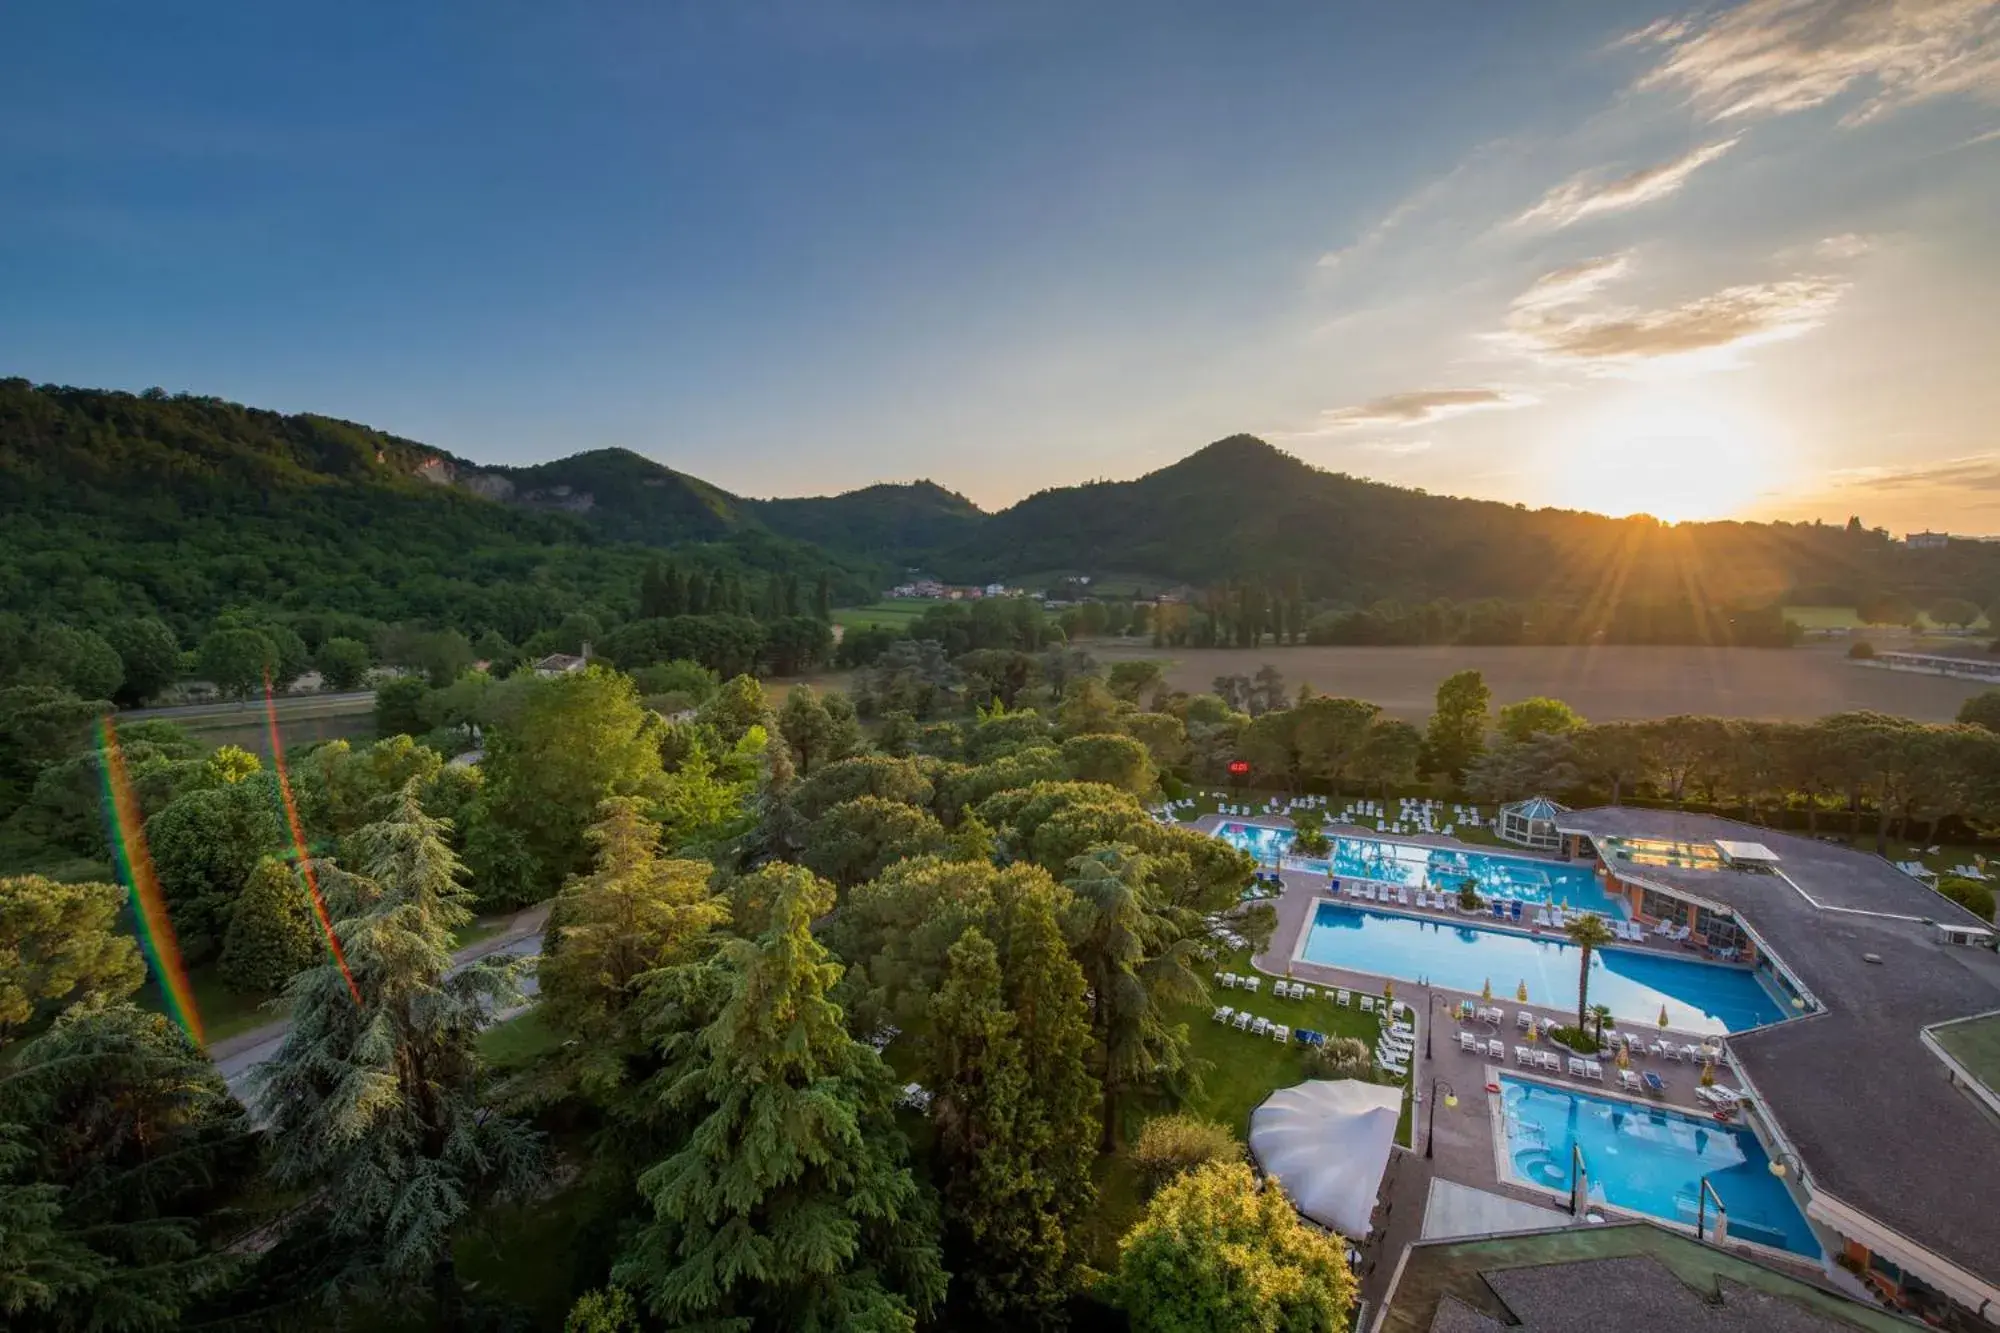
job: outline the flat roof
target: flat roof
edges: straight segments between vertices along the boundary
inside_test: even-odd
[[[1373,1327],[1376,1333],[1495,1333],[1506,1328],[1546,1333],[1599,1333],[1604,1329],[1702,1329],[1726,1333],[1906,1333],[1920,1325],[1835,1292],[1804,1276],[1781,1271],[1648,1222],[1632,1221],[1493,1237],[1417,1242],[1409,1247]]]
[[[1929,1031],[1931,1038],[1969,1074],[1981,1082],[1990,1092],[2000,1095],[2000,1012],[1933,1026]]]
[[[1748,839],[1763,842],[1783,859],[1776,871],[1609,863],[1617,877],[1678,892],[1723,907],[1749,926],[1826,1008],[1820,1012],[1733,1036],[1727,1043],[1805,1165],[1813,1186],[1989,1283],[2000,1280],[2000,1127],[1921,1042],[1924,1028],[2000,1009],[2000,956],[1989,949],[1940,943],[1936,923],[1980,927],[1977,917],[1875,855],[1714,816],[1626,807],[1601,807],[1567,814],[1558,825],[1566,834],[1695,842]]]

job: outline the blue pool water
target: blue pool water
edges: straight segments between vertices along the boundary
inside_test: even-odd
[[[1332,855],[1326,860],[1304,860],[1306,869],[1344,879],[1361,879],[1405,887],[1454,892],[1470,877],[1483,897],[1520,900],[1531,905],[1561,905],[1568,908],[1599,912],[1620,920],[1628,915],[1622,898],[1606,894],[1589,867],[1515,856],[1435,847],[1387,840],[1344,836],[1332,838]],[[1289,854],[1293,830],[1240,823],[1224,823],[1216,829],[1216,836],[1266,862]]]
[[[1728,1238],[1754,1242],[1818,1260],[1822,1249],[1781,1180],[1769,1174],[1767,1155],[1752,1132],[1704,1118],[1503,1076],[1501,1093],[1506,1139],[1503,1161],[1518,1181],[1567,1193],[1571,1187],[1572,1143],[1582,1148],[1590,1200],[1690,1226],[1696,1225],[1701,1179],[1705,1176],[1728,1212]]]
[[[1575,1005],[1578,977],[1578,950],[1565,940],[1481,929],[1449,921],[1375,912],[1322,901],[1313,916],[1303,956],[1306,961],[1406,980],[1425,980],[1447,989],[1478,995],[1489,981],[1496,997],[1511,998],[1524,980],[1532,1003],[1559,1009]],[[1787,1014],[1750,971],[1632,949],[1604,948],[1592,953],[1590,1002],[1607,1005],[1628,1026],[1651,1030],[1663,1005],[1676,1032],[1731,1033],[1782,1019]]]

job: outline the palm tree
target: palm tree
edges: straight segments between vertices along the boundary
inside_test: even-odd
[[[1606,1023],[1612,1021],[1613,1015],[1610,1006],[1599,1003],[1589,1006],[1589,1011],[1593,1024],[1594,1033],[1601,1047],[1603,1041],[1603,1029]]]
[[[1614,941],[1615,937],[1601,918],[1595,915],[1581,915],[1565,927],[1569,941],[1578,946],[1581,952],[1580,962],[1577,1031],[1584,1032],[1588,1010],[1589,967],[1595,950]]]

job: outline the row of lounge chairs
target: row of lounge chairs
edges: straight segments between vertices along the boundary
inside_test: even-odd
[[[1257,1037],[1268,1037],[1280,1044],[1287,1044],[1291,1039],[1292,1029],[1287,1025],[1274,1022],[1245,1010],[1238,1010],[1224,1005],[1212,1013],[1212,1020],[1233,1027],[1240,1031],[1246,1031]]]

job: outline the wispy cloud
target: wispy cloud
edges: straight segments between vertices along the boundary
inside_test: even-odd
[[[1627,307],[1584,308],[1605,284],[1629,271],[1626,256],[1613,256],[1555,270],[1531,285],[1512,305],[1501,340],[1540,360],[1562,364],[1627,364],[1702,355],[1722,363],[1740,349],[1799,336],[1823,323],[1845,290],[1845,284],[1834,278],[1804,275],[1766,283],[1733,286],[1675,305],[1650,310]]]
[[[1627,44],[1660,49],[1660,61],[1639,80],[1640,88],[1678,91],[1712,119],[1788,113],[1822,105],[1854,89],[1866,92],[1845,119],[1850,125],[1923,100],[1959,93],[2000,101],[2000,0],[1748,0],[1730,10],[1653,24],[1627,38]]]
[[[1354,406],[1323,411],[1319,433],[1362,428],[1394,428],[1428,423],[1476,411],[1507,409],[1528,406],[1537,400],[1517,391],[1488,387],[1423,390],[1385,395]]]
[[[1551,189],[1541,200],[1515,220],[1518,225],[1546,224],[1560,229],[1594,215],[1638,207],[1667,197],[1678,191],[1696,171],[1727,153],[1739,141],[1740,135],[1696,147],[1674,159],[1605,180],[1599,172],[1584,172]]]
[[[1820,258],[1839,261],[1857,259],[1869,253],[1874,247],[1874,239],[1855,233],[1844,233],[1825,237],[1814,245],[1813,252]]]
[[[1322,253],[1315,262],[1316,269],[1327,270],[1344,267],[1379,247],[1414,218],[1443,199],[1473,170],[1488,160],[1504,141],[1497,140],[1479,146],[1449,171],[1412,191],[1350,244]]]
[[[1899,490],[1959,490],[2000,491],[2000,453],[1982,453],[1904,467],[1871,466],[1836,470],[1828,476],[1835,488],[1882,491]]]
[[[1395,456],[1407,456],[1428,451],[1433,447],[1432,442],[1424,439],[1408,440],[1379,439],[1360,442],[1357,447],[1372,452]]]

